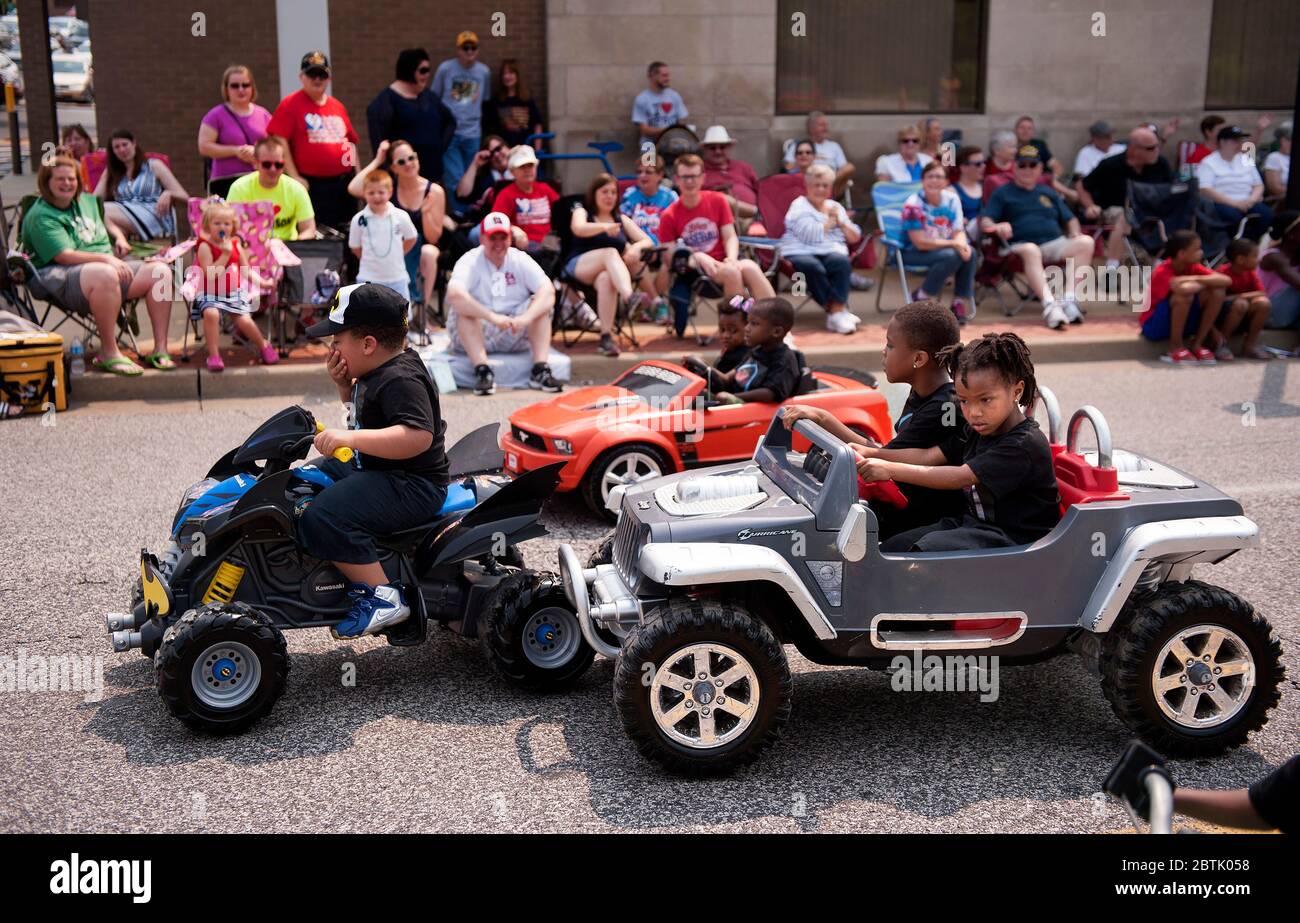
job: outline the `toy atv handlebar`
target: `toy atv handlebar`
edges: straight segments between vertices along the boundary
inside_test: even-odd
[[[355,454],[352,448],[345,446],[341,446],[334,450],[332,457],[345,464],[351,461]],[[315,427],[318,434],[324,431],[325,427],[322,422],[316,421]]]

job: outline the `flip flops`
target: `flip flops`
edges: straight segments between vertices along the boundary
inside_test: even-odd
[[[92,367],[97,370],[106,372],[123,377],[136,377],[143,374],[143,369],[121,354],[106,360],[98,357],[93,360]]]
[[[21,415],[24,411],[23,405],[0,400],[0,420],[12,419]]]
[[[165,371],[172,371],[176,369],[176,365],[167,353],[159,351],[149,355],[144,360],[152,367],[158,370]]]

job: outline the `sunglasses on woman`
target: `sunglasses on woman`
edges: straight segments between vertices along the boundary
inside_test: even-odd
[[[796,156],[812,156],[814,153],[814,151],[807,149],[801,149],[796,151]]]
[[[982,160],[978,161],[968,161],[961,165],[964,166],[976,168],[980,168],[986,166],[986,160]]]
[[[905,144],[920,144],[920,138],[903,138],[900,143]]]
[[[413,154],[403,158],[392,160],[393,164],[397,166],[402,166],[408,163],[418,162],[418,155],[413,153]]]
[[[429,65],[424,65],[416,69],[416,74],[422,75],[430,73],[432,69]]]
[[[252,85],[251,83],[233,83],[233,82],[228,85],[230,89],[234,90],[238,90],[251,89]]]

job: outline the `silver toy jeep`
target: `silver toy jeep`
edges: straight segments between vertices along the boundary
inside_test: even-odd
[[[887,668],[900,653],[997,656],[1005,664],[1034,662],[1072,650],[1084,656],[1119,718],[1151,745],[1169,754],[1205,757],[1242,744],[1279,700],[1281,647],[1268,622],[1245,601],[1223,589],[1190,579],[1194,563],[1215,563],[1259,542],[1258,529],[1236,500],[1181,471],[1112,446],[1103,416],[1085,406],[1069,421],[1067,445],[1059,445],[1059,412],[1049,391],[1044,394],[1065,515],[1051,533],[1031,545],[964,552],[881,554],[876,515],[859,497],[854,452],[809,420],[796,423],[794,435],[775,418],[750,461],[616,488],[609,504],[619,512],[616,532],[583,568],[569,545],[559,546],[564,587],[590,646],[617,661],[614,696],[626,730],[642,753],[672,770],[693,773],[722,772],[751,761],[775,742],[790,712],[793,686],[783,646],[790,644],[815,663]],[[1075,448],[1084,422],[1096,429],[1097,452],[1081,455]],[[811,443],[806,452],[794,452],[795,433]]]

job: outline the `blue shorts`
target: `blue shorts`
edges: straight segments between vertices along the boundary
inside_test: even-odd
[[[1171,339],[1171,312],[1169,299],[1166,298],[1155,304],[1153,312],[1143,324],[1141,330],[1142,336],[1153,342],[1164,342]],[[1189,335],[1189,331],[1194,334],[1199,324],[1201,311],[1198,294],[1192,299],[1184,329],[1179,338],[1180,340]]]
[[[564,273],[571,277],[575,276],[578,262],[582,254],[576,254],[567,261],[564,267]]]

